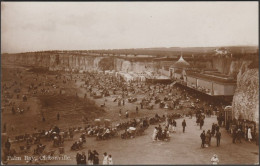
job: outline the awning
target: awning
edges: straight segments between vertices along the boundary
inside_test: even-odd
[[[232,106],[227,106],[223,109],[226,110],[232,110]]]

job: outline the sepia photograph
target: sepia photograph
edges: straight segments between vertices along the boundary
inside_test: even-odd
[[[259,1],[196,1],[192,2],[162,1],[132,2],[128,1],[108,2],[19,2],[1,2],[1,165],[218,165],[259,165]]]

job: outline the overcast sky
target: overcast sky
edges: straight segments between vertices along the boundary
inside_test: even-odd
[[[79,50],[96,49],[131,48],[166,47],[216,46],[235,45],[258,45],[258,2],[46,2],[3,2],[1,6],[1,52],[19,52],[49,50]]]

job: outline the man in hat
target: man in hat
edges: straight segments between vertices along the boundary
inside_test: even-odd
[[[81,154],[77,153],[76,155],[76,159],[77,165],[81,164]]]
[[[217,131],[216,135],[217,143],[217,147],[221,145],[220,144],[221,135],[220,131]]]
[[[220,127],[219,125],[215,124],[216,127],[215,128],[217,133],[219,131]]]
[[[237,137],[236,135],[237,139],[237,142],[238,140],[241,144],[241,139],[242,133],[240,128],[239,127],[236,133]]]
[[[213,138],[215,136],[215,132],[216,128],[215,124],[213,122],[211,131]]]
[[[87,164],[86,160],[86,156],[84,151],[83,153],[82,151],[81,160],[80,164],[82,164],[86,165]]]
[[[98,155],[99,155],[97,151],[95,149],[93,152],[94,158],[93,163],[94,165],[98,165],[99,163],[99,159]]]
[[[202,141],[201,147],[204,148],[205,146],[205,142],[206,134],[205,136],[205,131],[204,129],[200,136]]]
[[[202,117],[200,120],[200,129],[202,129],[202,127],[204,124],[204,119]]]

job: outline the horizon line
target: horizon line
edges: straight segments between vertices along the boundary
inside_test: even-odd
[[[121,48],[105,49],[75,49],[63,50],[59,49],[55,50],[56,49],[48,50],[42,50],[34,51],[18,52],[1,52],[1,54],[14,54],[27,53],[38,52],[55,51],[99,51],[103,50],[101,51],[116,50],[121,50],[138,49],[147,49],[164,48],[202,48],[219,47],[258,47],[259,49],[259,45],[224,45],[220,46],[198,46],[182,47],[177,46],[169,47],[165,47],[161,46],[155,47],[151,47],[135,48]]]

